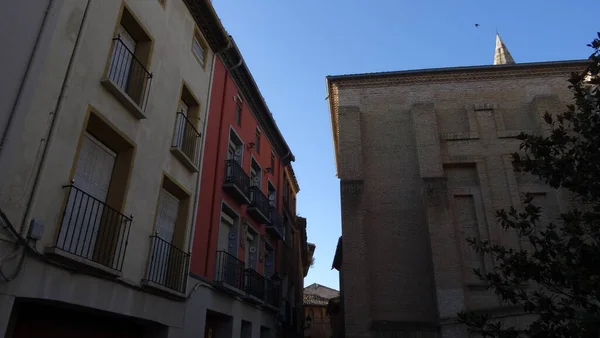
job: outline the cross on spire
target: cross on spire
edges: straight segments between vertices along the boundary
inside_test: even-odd
[[[506,46],[503,42],[499,34],[500,33],[496,33],[496,44],[494,58],[494,65],[511,64],[515,64],[515,62],[513,58],[508,50]]]

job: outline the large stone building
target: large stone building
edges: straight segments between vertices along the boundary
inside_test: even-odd
[[[572,98],[567,81],[570,73],[585,68],[585,61],[569,61],[516,64],[498,35],[494,65],[333,76],[327,78],[337,173],[340,180],[343,245],[339,244],[335,265],[341,269],[341,287],[346,337],[400,337],[394,333],[403,332],[406,337],[467,337],[456,321],[456,313],[462,310],[479,310],[500,311],[499,298],[484,289],[472,272],[473,268],[489,269],[491,263],[471,250],[464,238],[471,237],[519,246],[514,235],[502,231],[495,221],[494,210],[520,205],[519,193],[532,192],[544,208],[547,218],[566,208],[565,197],[530,177],[515,173],[510,153],[517,151],[520,142],[515,138],[521,131],[545,132],[540,117],[544,112],[560,112]]]
[[[306,219],[296,216],[295,201],[298,185],[290,162],[293,158],[238,51],[208,0],[40,0],[32,1],[5,1],[0,4],[0,43],[9,47],[0,57],[3,79],[0,89],[0,337],[204,337],[274,337],[285,328],[301,337],[300,321],[292,318],[291,308],[301,317],[301,293],[310,258],[306,238]],[[256,242],[264,246],[264,234],[272,232],[270,243],[278,256],[268,258],[283,280],[263,284],[256,265],[249,264],[225,267],[225,280],[235,284],[235,290],[223,290],[223,280],[216,277],[216,243],[232,234],[221,230],[220,210],[229,200],[219,194],[242,178],[245,203],[236,203],[230,210],[254,213],[248,222],[257,230]],[[236,97],[249,104],[243,106],[244,123],[251,129],[239,139],[252,143],[255,130],[263,130],[262,146],[239,149],[248,153],[244,163],[236,167],[234,180],[224,178],[228,139],[220,143],[218,159],[210,157],[218,150],[206,144],[224,136],[218,128],[207,133],[208,125],[239,112]],[[247,228],[236,219],[235,229],[246,236],[234,237],[231,250],[241,259],[246,251],[257,257],[265,250],[251,250]],[[250,184],[248,174],[252,155],[261,164],[263,179]],[[274,202],[266,198],[269,180],[280,192]],[[224,113],[210,108],[222,102],[232,88],[237,94],[229,96]],[[289,223],[270,217],[275,204],[278,215],[286,210]],[[215,187],[200,182],[220,169]],[[202,196],[211,196],[218,191],[219,198],[200,204]],[[205,238],[212,244],[202,247]],[[269,286],[269,302],[264,297]]]

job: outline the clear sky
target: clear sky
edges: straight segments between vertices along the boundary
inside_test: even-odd
[[[213,4],[225,27],[234,38],[281,130],[296,157],[293,164],[301,189],[298,199],[298,214],[308,219],[308,240],[316,244],[315,263],[305,281],[305,286],[315,282],[338,289],[338,274],[331,266],[337,240],[341,233],[339,182],[336,175],[325,80],[325,76],[353,73],[492,64],[496,28],[517,63],[587,58],[592,51],[586,46],[600,29],[600,0],[522,0],[518,1],[412,0],[213,0]]]

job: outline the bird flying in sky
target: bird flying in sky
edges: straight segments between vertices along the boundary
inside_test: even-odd
[[[475,26],[477,29],[480,25],[479,24],[475,24]]]

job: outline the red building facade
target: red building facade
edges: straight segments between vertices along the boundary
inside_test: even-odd
[[[286,230],[284,226],[280,237],[276,235],[277,231],[268,231],[272,217],[284,219],[284,194],[289,208],[295,211],[295,189],[284,183],[284,167],[288,165],[293,157],[288,147],[287,159],[282,159],[273,145],[273,141],[268,137],[267,128],[260,124],[234,80],[230,72],[219,58],[216,59],[214,72],[203,165],[201,177],[201,185],[191,267],[191,272],[208,279],[215,278],[217,251],[225,251],[243,262],[249,262],[251,253],[257,253],[257,263],[265,262],[267,253],[263,248],[257,246],[255,252],[246,251],[246,239],[241,236],[247,233],[258,235],[258,239],[267,244],[276,254],[284,243]],[[218,244],[225,244],[219,236],[223,216],[229,216],[234,222],[232,232],[228,235],[227,248]],[[265,264],[256,264],[256,271],[265,275],[270,267]],[[280,137],[280,141],[287,146],[277,129],[269,132]],[[273,272],[277,270],[277,259],[272,262]],[[283,193],[284,186],[289,190]]]
[[[223,292],[259,305],[279,323],[277,332],[289,338],[293,332],[301,336],[302,324],[298,312],[301,308],[301,297],[297,297],[303,286],[303,271],[306,267],[306,219],[296,218],[296,198],[299,188],[291,163],[295,158],[278,128],[235,44],[231,38],[231,46],[217,57],[214,64],[211,95],[205,139],[196,225],[194,233],[190,269],[191,276],[208,281]],[[207,320],[207,331],[213,325]]]

